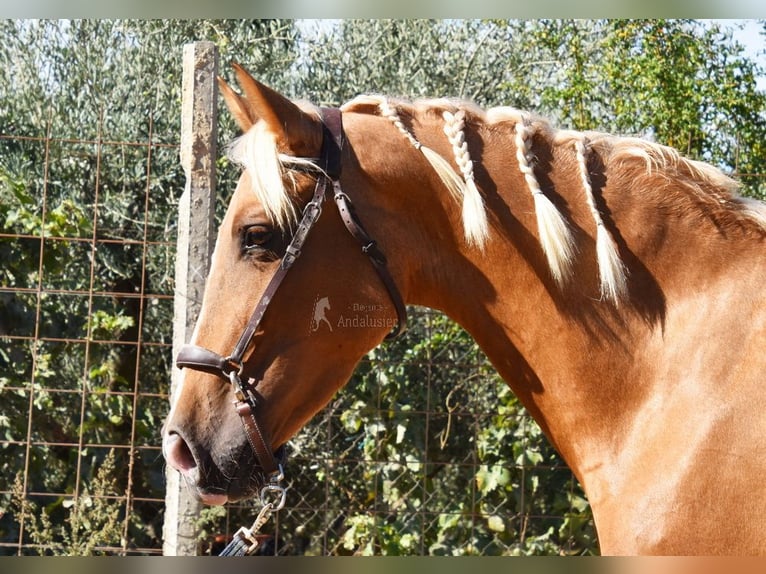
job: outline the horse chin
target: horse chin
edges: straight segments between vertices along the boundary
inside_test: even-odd
[[[200,486],[191,481],[187,477],[186,482],[192,495],[205,505],[212,506],[222,506],[229,502],[235,502],[256,496],[258,491],[254,486],[242,489],[230,485],[228,490],[224,493],[221,489],[215,488],[208,489]]]
[[[199,500],[204,504],[210,506],[222,506],[227,503],[229,499],[228,495],[224,494],[202,493],[198,493]]]
[[[250,474],[244,473],[240,476],[236,477],[229,481],[224,495],[219,491],[200,499],[206,504],[217,505],[221,505],[227,502],[237,502],[258,496],[265,484],[265,478],[260,467],[255,466]],[[215,502],[206,501],[211,500]]]
[[[182,472],[182,476],[190,493],[202,503],[209,506],[222,506],[229,502],[235,502],[256,496],[262,487],[263,478],[258,469],[249,476],[241,477],[236,477],[232,480],[225,481],[221,484],[200,482],[198,468],[191,471]]]

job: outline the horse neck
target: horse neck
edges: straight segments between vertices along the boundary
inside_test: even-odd
[[[753,237],[743,232],[738,240],[716,231],[717,223],[692,217],[681,218],[671,209],[659,209],[626,179],[615,175],[594,178],[594,185],[610,209],[608,223],[613,229],[629,272],[629,296],[617,306],[601,299],[598,286],[593,219],[582,199],[582,191],[559,149],[540,150],[539,158],[545,175],[541,179],[544,190],[555,190],[556,200],[578,236],[578,253],[572,281],[561,288],[552,278],[539,244],[534,211],[522,174],[497,155],[514,155],[506,146],[494,146],[491,141],[483,141],[483,164],[476,166],[477,180],[484,194],[491,221],[490,239],[483,249],[467,246],[461,234],[459,212],[445,193],[422,200],[408,211],[428,215],[419,219],[417,235],[400,248],[409,261],[408,302],[442,310],[467,329],[578,475],[591,463],[587,453],[597,451],[595,444],[619,445],[619,429],[626,428],[650,395],[660,357],[657,342],[665,337],[685,337],[675,309],[688,309],[684,302],[694,295],[688,285],[705,286],[710,301],[731,289],[723,278],[760,260],[751,275],[763,277],[762,240],[753,246]],[[404,189],[409,202],[424,195],[421,189]],[[719,248],[729,254],[726,258],[705,256]]]
[[[736,469],[726,452],[748,460],[760,460],[751,453],[766,452],[766,438],[736,432],[734,421],[748,421],[748,429],[766,426],[762,380],[766,362],[761,347],[766,334],[766,303],[762,288],[766,270],[763,254],[764,230],[719,206],[728,202],[725,191],[678,186],[678,175],[653,181],[643,179],[645,174],[613,166],[595,149],[589,165],[593,188],[629,273],[627,294],[617,306],[600,298],[595,251],[595,225],[573,172],[571,155],[557,145],[535,149],[537,177],[542,191],[552,197],[575,231],[578,250],[571,281],[560,287],[553,279],[539,242],[534,207],[524,175],[515,167],[513,140],[499,128],[467,137],[477,183],[487,205],[490,233],[483,250],[465,242],[459,207],[430,171],[416,172],[423,162],[412,148],[404,169],[392,163],[365,181],[381,182],[366,199],[369,217],[386,213],[374,222],[407,303],[438,308],[462,325],[474,338],[576,474],[590,500],[604,553],[633,553],[655,549],[652,541],[688,528],[689,521],[666,512],[648,514],[643,502],[663,499],[673,510],[708,495],[721,483],[711,483],[705,465]],[[743,490],[756,491],[763,472],[759,467]],[[450,158],[451,150],[427,140],[438,153]],[[649,532],[649,544],[642,547],[637,536]],[[725,449],[713,452],[709,445],[727,444]],[[383,149],[397,150],[396,140]],[[376,157],[358,152],[357,157]]]

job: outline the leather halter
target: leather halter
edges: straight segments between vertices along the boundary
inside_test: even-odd
[[[226,356],[196,345],[184,345],[176,358],[177,368],[188,368],[221,376],[233,385],[236,398],[234,406],[241,419],[248,441],[265,478],[264,483],[272,484],[282,479],[281,462],[284,456],[284,450],[274,454],[268,435],[263,432],[256,416],[256,407],[261,402],[250,379],[242,381],[241,376],[244,369],[244,357],[270,303],[290,268],[298,258],[310,231],[320,216],[329,181],[333,188],[333,198],[345,227],[360,245],[362,250],[368,257],[389,294],[397,313],[397,326],[386,336],[387,340],[396,337],[406,328],[406,308],[400,293],[388,269],[385,256],[361,224],[347,195],[341,190],[341,153],[344,142],[340,109],[322,107],[323,139],[319,167],[320,171],[312,199],[305,207],[300,221],[278,269],[272,277],[231,354]]]

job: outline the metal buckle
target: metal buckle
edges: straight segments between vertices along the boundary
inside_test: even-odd
[[[284,478],[284,473],[282,465],[278,464],[278,469],[272,473],[268,478],[268,483],[262,489],[260,493],[260,499],[264,506],[268,505],[272,511],[276,511],[280,510],[285,506],[287,489],[279,484]],[[269,500],[270,496],[274,500]],[[277,501],[275,505],[273,501]]]
[[[232,369],[227,373],[230,377],[231,374],[236,372],[237,375],[241,375],[244,369],[244,364],[241,360],[234,357],[230,355],[224,359],[224,365],[229,367]]]
[[[259,545],[258,541],[255,537],[254,531],[243,526],[233,535],[236,537],[238,537],[245,542],[249,544],[248,548],[243,552],[247,555],[252,554],[256,550]]]
[[[283,261],[283,267],[290,267],[294,262],[301,254],[301,249],[296,248],[291,244],[287,246],[285,255]]]
[[[240,377],[241,369],[238,371],[232,371],[228,373],[229,380],[233,387],[235,396],[237,400],[235,402],[243,402],[249,404],[253,408],[256,406],[257,400],[252,392],[242,381]]]
[[[321,214],[322,210],[320,202],[314,201],[310,201],[306,206],[304,210],[304,217],[307,217],[309,222],[312,224],[316,221]],[[309,214],[312,209],[314,212]]]

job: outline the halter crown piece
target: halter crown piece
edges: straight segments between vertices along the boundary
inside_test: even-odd
[[[240,528],[232,541],[220,555],[224,556],[253,554],[258,546],[255,534],[267,520],[271,512],[281,509],[285,503],[285,488],[280,484],[284,478],[283,466],[286,451],[281,447],[275,454],[268,435],[263,432],[256,416],[256,409],[259,401],[250,380],[243,381],[244,357],[270,303],[287,273],[298,258],[310,231],[320,216],[328,185],[332,183],[334,201],[345,227],[360,245],[363,252],[367,255],[391,298],[397,313],[397,326],[385,337],[389,339],[399,336],[406,327],[406,308],[402,297],[388,269],[385,256],[361,224],[348,197],[341,189],[341,154],[344,142],[340,109],[320,108],[323,125],[323,139],[319,166],[323,172],[318,178],[312,199],[304,209],[303,214],[279,267],[272,277],[231,354],[225,357],[215,352],[196,345],[184,345],[176,357],[177,368],[187,368],[217,375],[232,384],[236,398],[234,405],[263,476],[260,498],[264,506],[250,529]]]

